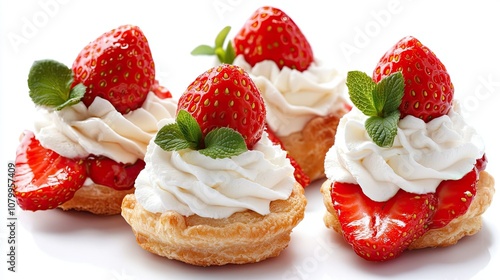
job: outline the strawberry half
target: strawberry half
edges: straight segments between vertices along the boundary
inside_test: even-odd
[[[304,172],[300,166],[293,157],[291,157],[287,152],[287,157],[290,161],[291,164],[294,168],[294,176],[296,181],[304,187],[308,186],[310,183],[310,179],[308,175]],[[268,134],[269,139],[276,145],[278,145],[284,150],[286,150],[282,142],[269,127],[266,123],[266,130]]]
[[[86,163],[89,177],[94,183],[110,187],[117,190],[126,190],[134,187],[135,180],[140,172],[145,166],[145,162],[139,158],[134,164],[129,164],[119,163],[111,159],[104,156],[95,156],[91,155],[86,159]]]
[[[472,201],[476,194],[476,188],[478,180],[478,174],[475,169],[459,180],[448,180],[442,181],[436,190],[436,196],[438,199],[436,213],[429,226],[431,229],[444,227],[452,220],[464,214],[468,209]]]
[[[226,49],[224,49],[224,43],[231,28],[228,26],[221,30],[215,40],[215,46],[201,45],[196,48],[190,53],[194,55],[217,55],[220,62],[229,64],[233,63],[235,56],[241,54],[250,65],[253,66],[261,61],[268,60],[274,61],[279,68],[287,67],[301,71],[306,70],[314,60],[313,51],[307,39],[300,29],[291,18],[284,12],[277,8],[269,6],[263,6],[255,11],[248,19],[232,41],[228,41]]]
[[[398,256],[415,240],[428,231],[428,222],[433,216],[437,201],[433,194],[417,195],[400,190],[396,195],[386,202],[376,202],[364,195],[359,185],[335,182],[332,187],[331,194],[334,207],[338,215],[344,238],[353,248],[357,255],[371,261],[384,261],[392,259]]]
[[[34,133],[30,131],[26,131],[17,150],[15,163],[16,167],[14,178],[14,193],[17,199],[18,204],[22,209],[31,211],[51,209],[56,207],[72,198],[74,194],[83,184],[86,178],[86,171],[83,159],[70,159],[62,156],[51,150],[43,148],[35,137]]]
[[[177,112],[184,110],[191,114],[200,126],[203,137],[215,128],[228,127],[240,133],[245,141],[248,149],[251,149],[257,141],[261,138],[264,127],[266,112],[263,100],[258,89],[245,71],[241,67],[225,64],[212,68],[203,73],[192,82],[184,93],[179,99]]]
[[[454,88],[446,68],[431,50],[414,37],[409,36],[402,39],[386,52],[377,64],[373,74],[373,80],[377,83],[390,74],[401,71],[405,81],[404,95],[399,109],[401,113],[400,119],[410,115],[420,118],[427,122],[433,119],[441,116],[447,114],[451,107],[454,93]]]
[[[72,68],[74,75],[73,85],[81,83],[86,86],[86,92],[82,100],[88,107],[98,95],[112,103],[116,110],[124,114],[141,107],[155,79],[155,68],[148,42],[142,31],[136,26],[124,25],[105,33],[89,44],[80,52],[73,64]]]
[[[435,194],[438,200],[436,212],[429,226],[432,229],[444,227],[452,220],[466,213],[476,194],[477,189],[476,189],[479,177],[479,173],[485,169],[488,161],[485,153],[482,158],[477,160],[473,169],[459,180],[448,180],[442,181],[436,190]]]

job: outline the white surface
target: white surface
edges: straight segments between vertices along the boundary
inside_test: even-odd
[[[360,70],[370,73],[383,53],[403,36],[413,35],[434,51],[448,68],[456,89],[456,98],[466,101],[468,121],[484,136],[490,161],[487,170],[498,177],[498,138],[495,111],[499,103],[500,83],[498,40],[499,6],[495,1],[356,1],[306,1],[292,5],[285,1],[252,1],[230,0],[171,1],[161,6],[158,1],[81,1],[40,0],[36,1],[3,1],[0,8],[1,64],[0,77],[1,181],[6,183],[7,162],[14,159],[19,135],[23,129],[31,128],[34,108],[29,98],[26,81],[29,68],[35,59],[52,58],[70,65],[84,45],[109,29],[125,23],[136,24],[142,28],[150,42],[160,81],[179,96],[191,80],[212,65],[213,59],[188,55],[192,48],[201,43],[211,43],[217,32],[225,25],[233,26],[232,36],[251,13],[261,5],[270,4],[281,8],[291,16],[310,40],[317,58],[342,70]],[[340,237],[324,227],[322,219],[324,209],[319,192],[319,184],[309,186],[306,192],[309,202],[304,220],[294,231],[290,245],[279,257],[252,265],[200,268],[161,258],[146,252],[137,245],[130,229],[121,217],[98,217],[83,213],[65,213],[61,211],[29,212],[17,211],[17,273],[7,271],[8,228],[5,185],[0,192],[1,218],[0,235],[1,279],[137,279],[232,279],[240,277],[262,279],[485,279],[500,273],[500,226],[495,216],[500,210],[498,196],[485,214],[483,230],[473,237],[465,238],[453,247],[406,252],[399,259],[386,263],[370,263],[356,256]]]

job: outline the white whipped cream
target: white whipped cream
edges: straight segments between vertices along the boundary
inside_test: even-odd
[[[311,64],[308,69],[302,72],[284,66],[281,71],[273,61],[267,60],[260,62],[251,67],[244,59],[242,55],[238,55],[232,63],[241,67],[247,71],[261,92],[266,105],[267,113],[267,121],[271,129],[275,132],[277,136],[286,136],[301,130],[313,118],[319,116],[325,116],[336,112],[343,107],[346,102],[345,96],[346,92],[345,81],[345,77],[336,70],[322,66],[316,60]]]
[[[105,156],[122,163],[133,163],[138,159],[143,159],[148,143],[158,130],[158,123],[161,119],[175,117],[177,103],[172,98],[162,99],[150,91],[142,107],[123,115],[117,111],[110,102],[97,96],[94,101],[88,108],[81,102],[58,111],[40,108],[34,124],[35,132],[37,138],[45,148],[51,149],[63,156],[71,158],[84,158],[91,154]]]
[[[374,143],[366,132],[364,124],[367,117],[355,107],[341,119],[338,127],[334,145],[326,155],[325,166],[327,178],[333,181],[359,184],[365,194],[374,201],[388,201],[400,188],[408,192],[420,194],[434,192],[442,180],[455,180],[459,179],[472,170],[476,160],[482,157],[484,153],[484,144],[481,138],[472,127],[466,124],[460,113],[459,104],[455,103],[448,115],[442,116],[427,123],[412,116],[408,116],[399,121],[397,133],[393,146],[389,148],[381,148]]]
[[[260,141],[255,145],[254,149],[233,157],[220,159],[214,159],[203,155],[197,151],[188,149],[177,151],[165,151],[153,142],[149,145],[145,158],[146,165],[137,178],[135,185],[135,195],[137,200],[146,210],[156,213],[163,213],[167,211],[174,211],[186,216],[196,214],[203,217],[216,218],[226,218],[237,212],[252,210],[263,215],[270,213],[269,205],[272,200],[287,200],[292,191],[295,180],[293,174],[294,170],[286,156],[285,152],[278,146],[272,144],[265,132]]]

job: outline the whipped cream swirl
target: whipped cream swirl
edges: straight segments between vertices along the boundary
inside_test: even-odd
[[[294,170],[282,149],[272,143],[265,133],[260,141],[255,145],[253,149],[234,157],[219,159],[215,159],[202,155],[198,151],[189,149],[177,151],[165,151],[153,142],[149,145],[145,158],[146,166],[137,177],[135,195],[137,200],[146,210],[156,213],[163,213],[167,211],[174,211],[186,216],[196,214],[203,217],[214,218],[226,218],[237,212],[252,210],[262,215],[270,213],[269,205],[272,200],[287,200],[292,191],[295,180],[293,174]]]
[[[460,106],[456,102],[448,114],[435,119],[427,123],[412,116],[407,116],[399,121],[396,138],[392,147],[388,148],[381,148],[374,143],[366,132],[364,124],[367,117],[355,107],[340,120],[334,145],[326,155],[325,166],[327,178],[333,181],[359,184],[366,195],[374,201],[386,201],[396,194],[399,189],[403,189],[408,192],[420,194],[434,192],[442,180],[455,180],[460,179],[466,174],[471,171],[477,160],[484,155],[484,144],[481,138],[472,127],[466,124],[460,113]]]
[[[39,108],[38,116],[34,124],[35,132],[37,138],[45,148],[51,149],[63,156],[71,158],[84,158],[91,154],[105,156],[122,163],[133,163],[138,159],[143,159],[148,143],[158,130],[158,123],[161,119],[175,117],[177,103],[170,98],[162,99],[150,92],[141,108],[124,115],[117,111],[110,102],[97,96],[94,101],[88,108],[81,102],[58,111]]]
[[[267,114],[267,121],[271,129],[275,132],[277,136],[286,136],[301,130],[313,118],[319,116],[324,116],[335,113],[344,107],[346,102],[345,96],[346,92],[345,81],[345,77],[336,70],[332,68],[328,68],[315,61],[303,72],[285,67],[281,71],[273,61],[267,60],[258,63],[252,67],[245,61],[242,55],[238,55],[232,63],[241,67],[247,71],[261,92],[266,104]]]

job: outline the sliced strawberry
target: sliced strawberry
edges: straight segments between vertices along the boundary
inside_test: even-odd
[[[434,214],[434,209],[437,202],[433,194],[417,195],[400,190],[396,195],[386,202],[376,202],[364,195],[359,185],[335,182],[332,188],[331,195],[334,207],[338,215],[344,237],[358,255],[370,261],[384,261],[392,259],[399,255],[415,240],[424,234],[428,229],[427,225],[428,221]]]
[[[478,173],[485,170],[488,162],[488,159],[485,152],[482,157],[476,161],[475,168],[477,169]]]
[[[73,85],[81,83],[86,86],[86,93],[82,100],[88,107],[94,101],[95,97],[99,96],[111,102],[118,111],[124,114],[141,107],[155,79],[155,68],[148,42],[142,31],[136,26],[124,25],[105,33],[89,44],[80,52],[73,64],[72,68],[74,75]]]
[[[295,179],[299,184],[305,188],[306,187],[310,184],[310,177],[308,176],[307,175],[293,157],[292,157],[288,154],[287,153],[287,158],[289,159],[291,164],[294,168],[294,175]]]
[[[466,213],[476,194],[478,178],[478,170],[475,168],[462,178],[459,180],[448,180],[442,181],[436,190],[436,194],[438,201],[436,212],[429,226],[431,229],[444,227],[452,220]]]
[[[151,91],[155,93],[155,95],[162,99],[172,98],[172,95],[169,89],[164,86],[160,85],[159,81],[157,80],[156,79],[151,87]]]
[[[129,164],[119,163],[111,159],[104,156],[89,156],[86,161],[89,178],[95,183],[113,188],[117,190],[124,190],[131,189],[134,185],[136,179],[141,170],[145,168],[145,162],[139,158],[134,164]]]
[[[225,64],[212,68],[203,73],[194,80],[180,98],[178,104],[178,111],[185,110],[194,117],[200,126],[203,136],[214,129],[221,127],[228,127],[233,129],[240,133],[244,139],[248,149],[252,148],[262,135],[266,113],[263,99],[257,87],[245,71],[241,67]]]
[[[401,114],[400,118],[410,115],[423,119],[426,122],[443,115],[447,114],[451,107],[454,93],[454,88],[449,75],[445,67],[433,52],[414,37],[409,36],[402,39],[385,53],[378,63],[373,73],[373,80],[378,83],[384,78],[396,72],[401,71],[405,81],[404,94],[403,99],[399,108]]]
[[[233,41],[236,55],[242,54],[247,62],[252,66],[261,61],[266,60],[273,60],[281,70],[284,66],[301,71],[306,70],[312,62],[314,57],[310,44],[300,29],[288,15],[278,8],[267,6],[263,6],[255,11],[250,17],[235,37]]]
[[[304,187],[308,186],[310,183],[310,179],[293,157],[291,157],[287,152],[287,157],[290,161],[291,164],[294,168],[294,176],[297,182],[303,186]],[[280,146],[283,150],[286,150],[282,142],[269,127],[266,123],[266,130],[268,134],[269,139],[275,144]]]
[[[86,178],[86,171],[83,159],[71,159],[64,157],[49,149],[45,149],[35,137],[34,133],[30,131],[26,131],[17,150],[15,163],[16,167],[14,178],[14,193],[17,199],[18,204],[22,209],[33,211],[51,209],[71,199],[76,191],[82,186]]]

